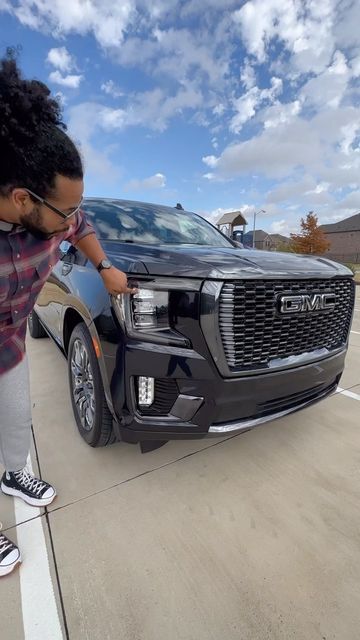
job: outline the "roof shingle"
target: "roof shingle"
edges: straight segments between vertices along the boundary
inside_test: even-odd
[[[360,212],[350,217],[336,223],[330,224],[321,225],[320,228],[323,232],[327,233],[331,233],[353,231],[360,231]]]

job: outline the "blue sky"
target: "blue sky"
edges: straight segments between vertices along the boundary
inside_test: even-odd
[[[286,234],[297,229],[300,217],[314,209],[321,222],[335,222],[360,210],[359,170],[360,166],[360,3],[356,0],[177,0],[124,0],[118,3],[111,0],[51,0],[0,0],[0,50],[12,45],[22,45],[21,64],[26,75],[44,80],[62,101],[69,132],[82,150],[86,169],[86,194],[119,197],[174,205],[178,202],[215,222],[223,212],[242,209],[251,229],[253,212],[262,208],[267,212],[257,219],[258,228]]]

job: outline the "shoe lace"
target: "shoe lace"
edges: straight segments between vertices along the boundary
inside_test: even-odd
[[[41,479],[38,479],[31,474],[26,467],[21,470],[14,473],[16,480],[25,488],[31,491],[37,495],[39,495],[43,488],[47,486]]]
[[[13,544],[7,539],[5,535],[0,533],[0,554],[1,554],[10,549],[13,547]],[[2,525],[0,522],[0,532],[2,529]]]

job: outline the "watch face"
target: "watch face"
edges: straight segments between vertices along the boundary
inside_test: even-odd
[[[107,269],[111,268],[112,265],[110,261],[105,259],[101,262],[102,268]]]

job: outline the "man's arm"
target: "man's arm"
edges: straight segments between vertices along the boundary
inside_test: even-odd
[[[84,253],[85,256],[97,267],[106,256],[96,235],[93,227],[88,221],[83,211],[79,211],[74,224],[65,238]],[[136,290],[128,288],[126,275],[121,271],[113,267],[110,269],[103,269],[100,274],[109,293],[116,295],[122,293],[136,293]]]
[[[127,278],[125,273],[112,266],[110,269],[103,269],[100,273],[106,288],[111,294],[116,295],[122,293],[134,293],[137,291],[127,286]],[[99,241],[94,233],[91,233],[80,239],[76,244],[76,247],[81,250],[96,268],[102,260],[106,258],[106,255]]]

